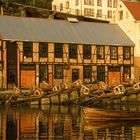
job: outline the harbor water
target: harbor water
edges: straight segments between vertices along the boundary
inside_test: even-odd
[[[30,106],[16,106],[10,107],[4,106],[0,107],[0,140],[140,140],[140,115],[138,120],[121,120],[121,118],[118,120],[103,120],[105,119],[100,120],[98,115],[98,119],[94,118],[86,119],[86,115],[83,111],[83,107],[79,106],[74,106],[44,105],[40,106],[36,105]],[[137,108],[133,107],[128,111],[140,111],[140,106],[135,107]]]

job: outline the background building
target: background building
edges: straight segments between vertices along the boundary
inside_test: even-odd
[[[134,2],[122,1],[118,7],[115,14],[115,23],[117,23],[121,28],[129,37],[134,43],[135,45],[134,54],[135,58],[134,56],[135,72],[135,77],[138,81],[140,78],[140,64],[139,66],[140,62],[140,2]]]
[[[120,0],[53,0],[52,5],[52,10],[63,12],[79,15],[81,15],[90,17],[102,19],[111,20],[118,5]]]
[[[124,81],[128,81],[131,77],[131,73],[133,68],[134,62],[134,52],[133,50],[134,44],[119,27],[118,25],[105,23],[87,22],[78,21],[77,19],[59,20],[44,19],[36,18],[15,17],[5,16],[0,16],[1,49],[2,59],[2,65],[3,67],[1,71],[2,73],[2,88],[7,89],[12,88],[14,84],[20,88],[29,88],[33,85],[39,85],[42,81],[46,81],[51,85],[57,85],[63,82],[68,82],[72,83],[78,79],[80,79],[85,83],[91,83],[95,81],[103,81],[107,83],[111,86],[113,84],[118,84]]]

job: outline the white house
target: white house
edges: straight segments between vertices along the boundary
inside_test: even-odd
[[[135,78],[140,79],[140,2],[134,2],[122,1],[118,7],[115,14],[115,24],[116,22],[129,37],[134,43],[135,44],[134,55],[134,60],[135,72],[135,76],[136,74]]]
[[[52,10],[57,11],[63,12],[66,13],[74,14],[78,15],[82,15],[90,17],[102,19],[111,20],[115,10],[116,10],[116,9],[118,5],[120,0],[53,0],[52,5]]]

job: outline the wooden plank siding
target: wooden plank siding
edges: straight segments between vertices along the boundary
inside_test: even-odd
[[[83,44],[76,44],[77,46],[77,56],[76,60],[75,58],[70,59],[69,56],[69,45],[68,43],[64,43],[62,44],[63,48],[63,54],[62,58],[55,58],[54,51],[54,43],[48,43],[48,56],[46,57],[39,57],[39,42],[33,42],[32,57],[25,57],[23,53],[23,42],[18,40],[17,45],[17,74],[18,74],[17,85],[20,88],[28,88],[32,85],[34,84],[39,85],[39,66],[42,64],[47,65],[47,82],[52,86],[57,85],[63,82],[72,82],[72,73],[73,69],[78,69],[79,71],[79,77],[82,81],[87,81],[91,83],[98,79],[97,78],[97,66],[104,66],[105,68],[104,78],[106,83],[110,85],[112,84],[112,78],[115,74],[117,84],[118,83],[121,83],[123,80],[123,67],[126,65],[132,67],[133,67],[134,63],[134,51],[132,46],[131,49],[131,59],[129,60],[123,60],[123,46],[117,46],[118,48],[118,58],[115,60],[111,60],[110,55],[110,46],[104,44],[105,48],[105,54],[104,59],[97,59],[97,49],[95,44],[91,45],[91,58],[87,59],[83,59]],[[7,89],[7,69],[6,58],[7,60],[6,52],[7,50],[5,44],[6,40],[3,43],[3,59],[4,61],[3,66],[4,64],[3,75],[4,78],[3,83],[3,88]],[[54,66],[55,64],[62,65],[63,67],[63,78],[61,79],[55,79],[54,76],[55,75]],[[90,66],[91,68],[91,76],[88,80],[87,78],[84,80],[84,66]],[[121,67],[119,72],[108,71],[108,66],[117,66]],[[34,65],[35,69],[34,70],[30,70],[26,69],[27,70],[22,70],[21,67],[23,65]]]

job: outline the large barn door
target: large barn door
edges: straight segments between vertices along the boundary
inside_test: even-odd
[[[108,85],[111,86],[120,84],[121,79],[120,68],[121,67],[115,66],[110,66],[108,70]]]
[[[28,66],[22,66],[21,69],[21,88],[23,89],[27,89],[31,88],[31,86],[35,85],[35,66],[33,65],[29,66],[31,65],[26,65]]]

